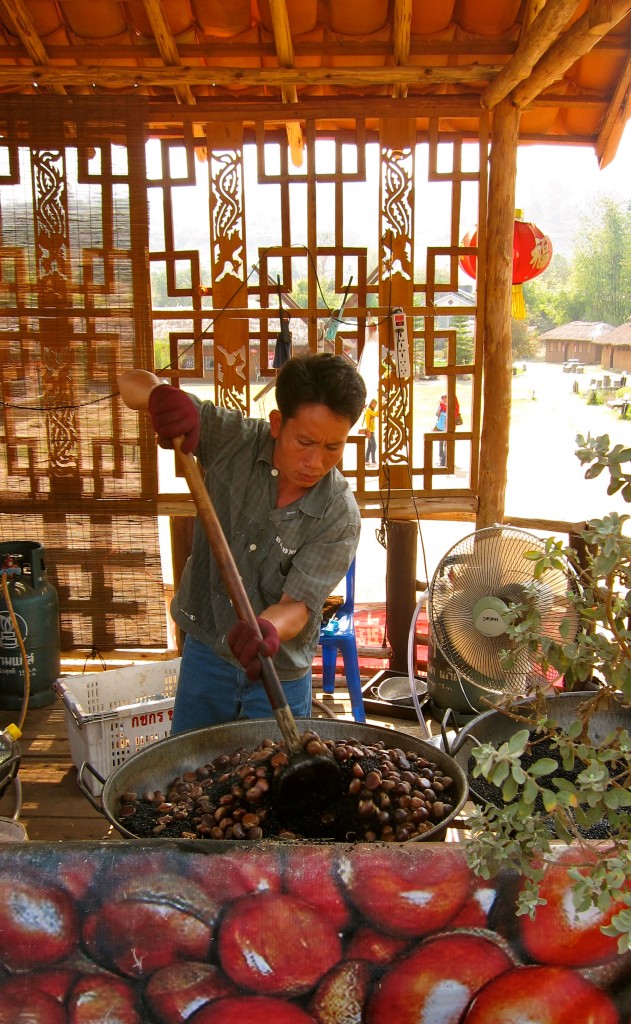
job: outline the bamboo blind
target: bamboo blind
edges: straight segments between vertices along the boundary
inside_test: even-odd
[[[123,368],[151,363],[143,104],[132,99],[73,99],[44,97],[4,97],[0,123],[0,392],[2,407],[0,458],[1,540],[34,540],[44,544],[50,582],[58,588],[64,649],[82,645],[98,649],[116,646],[166,647],[166,621],[157,529],[155,456],[148,443],[145,425],[122,409],[115,381]]]

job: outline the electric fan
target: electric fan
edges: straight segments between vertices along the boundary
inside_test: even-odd
[[[540,618],[540,635],[559,642],[568,642],[576,637],[579,626],[578,613],[569,595],[577,589],[575,579],[562,570],[548,569],[540,580],[534,578],[534,562],[525,557],[527,552],[546,550],[543,543],[536,535],[508,526],[494,526],[469,534],[448,551],[436,569],[428,593],[428,615],[430,632],[440,653],[454,672],[447,674],[450,703],[445,698],[444,677],[441,705],[452,707],[464,698],[470,712],[485,711],[503,694],[522,696],[536,686],[549,688],[559,676],[552,667],[544,674],[536,652],[530,649],[526,641],[508,635],[507,628],[515,616],[512,605],[532,608]],[[428,691],[431,673],[428,665]]]

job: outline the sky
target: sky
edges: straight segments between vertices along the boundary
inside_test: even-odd
[[[573,241],[582,216],[589,213],[597,196],[606,194],[626,203],[631,202],[631,120],[626,126],[614,160],[603,170],[599,169],[593,148],[572,146],[537,145],[519,146],[516,197],[516,207],[521,208],[526,219],[535,223],[551,238],[554,252],[570,256]]]
[[[631,121],[626,126],[615,159],[601,172],[593,147],[555,144],[521,145],[518,150],[515,207],[522,210],[524,219],[534,222],[552,241],[553,251],[566,256],[571,256],[582,217],[590,211],[597,196],[605,193],[625,202],[631,202]],[[445,245],[448,241],[452,193],[451,184],[427,181],[427,147],[419,147],[416,160],[416,210],[415,231],[416,263],[423,265],[425,245]],[[378,207],[374,198],[378,189],[378,146],[371,145],[367,154],[367,179],[364,185],[345,186],[345,240],[348,245],[370,245],[378,236]],[[477,191],[474,184],[462,184],[461,215],[461,235],[477,224]],[[292,236],[299,241],[306,241],[306,203],[292,201]],[[319,228],[332,231],[333,186],[322,186],[323,199],[330,190],[330,203],[319,202]],[[463,162],[477,162],[477,146],[463,146]],[[451,159],[451,147],[446,145],[444,155],[439,147],[439,169],[446,169]],[[262,234],[269,238],[269,219],[263,217]],[[325,226],[322,214],[328,207],[332,223]],[[263,186],[260,205],[264,210],[268,205],[262,194],[270,187]],[[254,169],[251,164],[250,186],[256,190]],[[443,154],[446,162],[445,168],[440,166]],[[322,169],[330,169],[324,159]],[[248,237],[248,246],[255,240]]]

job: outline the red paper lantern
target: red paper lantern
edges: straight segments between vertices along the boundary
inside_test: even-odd
[[[525,319],[525,309],[521,284],[538,276],[549,266],[553,253],[551,241],[537,226],[520,219],[521,211],[516,211],[513,234],[513,270],[512,277],[513,293],[511,313],[515,319]],[[466,253],[459,257],[459,263],[463,271],[469,276],[475,279],[477,270],[477,258],[475,254]],[[464,236],[460,246],[475,248],[477,244],[477,228]]]

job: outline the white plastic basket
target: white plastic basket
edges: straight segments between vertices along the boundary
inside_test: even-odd
[[[104,778],[136,752],[157,741],[169,736],[179,669],[181,658],[154,662],[101,672],[70,675],[56,681],[53,685],[63,702],[72,758],[78,770],[86,761]],[[101,788],[97,780],[88,772],[84,781],[96,796]]]

